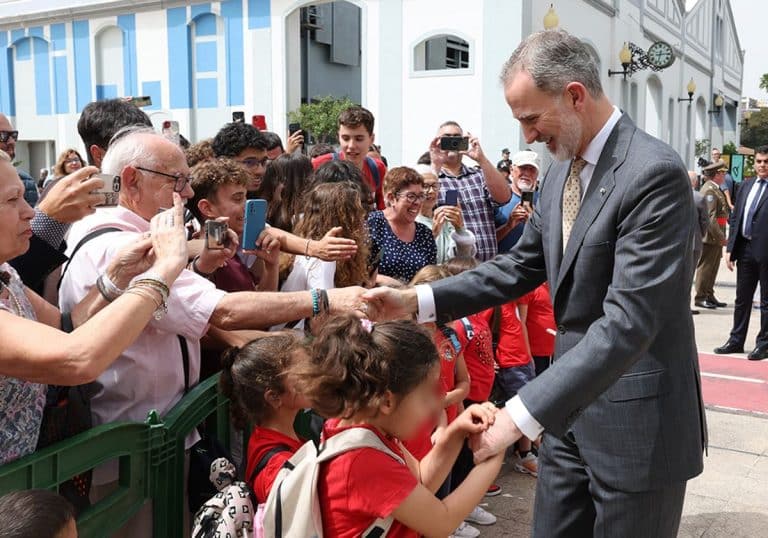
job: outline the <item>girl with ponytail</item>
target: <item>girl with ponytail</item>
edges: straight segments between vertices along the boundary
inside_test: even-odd
[[[233,423],[239,428],[245,428],[250,423],[255,425],[248,444],[246,479],[260,504],[265,502],[275,478],[281,467],[304,442],[294,433],[293,424],[297,413],[309,405],[296,389],[296,380],[290,369],[306,359],[305,346],[298,336],[291,334],[281,334],[252,341],[241,348],[231,348],[222,357],[222,372],[219,383],[223,393],[229,398]]]

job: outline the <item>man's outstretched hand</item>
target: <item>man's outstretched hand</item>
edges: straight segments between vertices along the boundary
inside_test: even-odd
[[[471,435],[469,443],[474,455],[474,460],[476,464],[486,460],[510,446],[522,437],[522,434],[506,410],[502,409],[496,414],[495,421],[484,433]]]
[[[367,316],[374,321],[382,321],[407,318],[411,318],[412,314],[416,313],[418,309],[418,301],[415,289],[409,289],[399,290],[387,287],[379,287],[367,291],[362,297],[369,307],[366,312]]]

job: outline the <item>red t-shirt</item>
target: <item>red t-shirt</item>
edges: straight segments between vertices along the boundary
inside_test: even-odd
[[[386,165],[380,160],[371,158],[377,167],[379,174],[379,181],[377,185],[369,166],[364,160],[361,172],[375,196],[376,204],[377,209],[382,210],[385,208],[383,189],[384,178],[387,172]],[[331,161],[335,158],[333,153],[329,153],[317,157],[312,160],[312,165],[315,170],[323,164]],[[344,152],[337,153],[339,159],[344,160]]]
[[[286,461],[303,445],[304,441],[294,439],[272,429],[257,427],[253,429],[249,440],[246,475],[246,480],[250,479],[251,474],[262,458],[267,452],[278,446],[287,446],[291,450],[277,453],[272,457],[264,468],[249,485],[254,492],[258,503],[265,503],[276,476]]]
[[[410,453],[420,462],[433,448],[432,441],[432,434],[436,427],[437,422],[433,419],[428,419],[422,426],[414,437],[410,439],[401,441],[403,444]]]
[[[376,519],[390,517],[393,512],[417,487],[418,481],[406,465],[399,463],[390,456],[374,448],[364,448],[345,453],[320,466],[318,484],[318,492],[323,524],[323,535],[327,538],[358,538]],[[387,535],[390,538],[418,538],[419,534],[395,520]],[[403,450],[398,442],[370,426],[357,426],[367,428],[376,433],[389,449],[404,458]],[[348,428],[338,428],[338,419],[329,419],[324,426],[324,437],[328,438]]]
[[[501,306],[501,319],[499,333],[499,339],[496,352],[496,360],[500,368],[516,367],[525,365],[533,360],[526,347],[522,324],[518,315],[518,305],[529,303],[531,296],[530,293],[515,301],[513,301]]]
[[[450,326],[446,326],[436,330],[434,339],[441,361],[441,370],[440,381],[443,397],[449,392],[455,388],[456,366],[456,362],[459,356],[463,351],[461,343],[455,330]],[[448,425],[458,416],[458,404],[454,404],[445,408]]]
[[[554,318],[549,286],[548,283],[544,283],[528,295],[532,296],[528,304],[528,310],[526,324],[532,356],[543,357],[554,355],[555,336],[551,334],[547,333],[546,329],[555,329],[556,325]]]
[[[457,333],[461,342],[464,357],[470,377],[470,388],[467,399],[476,402],[484,402],[489,399],[492,388],[495,374],[494,369],[494,358],[490,322],[493,315],[493,308],[473,315],[466,318],[472,327],[473,337],[469,342],[465,324],[460,320],[454,321],[451,325]]]

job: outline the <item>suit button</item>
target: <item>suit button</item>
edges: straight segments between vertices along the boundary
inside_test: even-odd
[[[558,325],[557,328],[558,333],[563,335],[567,333],[565,326],[561,325]]]

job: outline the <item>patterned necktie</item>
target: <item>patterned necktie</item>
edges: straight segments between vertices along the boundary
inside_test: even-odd
[[[568,178],[566,181],[563,193],[562,210],[562,225],[563,251],[566,248],[572,229],[580,208],[582,195],[580,175],[587,163],[584,159],[578,157],[573,160]]]

